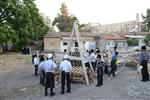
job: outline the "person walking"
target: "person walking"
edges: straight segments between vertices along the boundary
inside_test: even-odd
[[[146,46],[142,46],[141,48],[141,52],[139,56],[140,65],[143,66],[142,71],[141,69],[142,76],[142,80],[140,81],[145,81],[143,82],[149,81],[149,77],[148,68],[147,64],[149,59],[149,55],[147,51],[146,50]]]
[[[72,66],[69,60],[68,59],[68,55],[64,55],[63,60],[60,64],[61,76],[61,94],[64,94],[65,93],[65,80],[67,83],[67,91],[66,92],[71,93],[71,87],[70,80],[72,68]]]
[[[115,77],[115,75],[116,77],[115,72],[117,68],[115,67],[117,67],[116,63],[118,55],[118,52],[116,51],[117,47],[114,47],[114,50],[112,54],[111,66],[111,70],[108,74],[109,77],[111,74]]]
[[[53,91],[53,89],[55,84],[54,81],[55,83],[54,74],[55,68],[57,67],[55,63],[52,59],[52,54],[48,54],[47,58],[48,58],[47,62],[46,60],[44,64],[45,68],[46,79],[45,86],[45,96],[49,95],[48,94],[47,89],[50,88],[50,96],[54,96],[55,94]]]
[[[104,63],[101,59],[101,55],[97,55],[96,67],[97,71],[97,85],[95,86],[99,87],[103,85],[103,71]]]

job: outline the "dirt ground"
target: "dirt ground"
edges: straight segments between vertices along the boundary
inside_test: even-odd
[[[0,100],[52,100],[150,100],[150,81],[148,82],[143,82],[139,81],[141,80],[139,75],[137,75],[135,68],[125,67],[118,69],[117,76],[113,78],[113,77],[104,76],[104,84],[101,88],[95,87],[96,83],[96,78],[94,83],[87,86],[81,83],[74,83],[70,86],[72,86],[72,93],[70,94],[66,93],[65,95],[61,95],[60,92],[60,87],[55,88],[54,92],[55,91],[56,95],[53,97],[45,97],[44,94],[44,87],[40,85],[39,84],[39,77],[34,76],[33,71],[34,71],[34,67],[31,63],[31,55],[11,54],[13,53],[9,54],[4,54],[0,55]]]

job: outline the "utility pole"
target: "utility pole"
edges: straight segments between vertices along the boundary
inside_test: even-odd
[[[140,27],[139,22],[139,13],[137,13],[136,16],[136,21],[138,34],[140,33],[140,30],[139,25]]]

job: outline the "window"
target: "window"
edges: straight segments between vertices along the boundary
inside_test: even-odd
[[[75,43],[75,47],[78,47],[78,43],[76,41]]]
[[[110,42],[106,42],[108,43],[106,44],[110,46],[112,44]]]
[[[63,45],[67,45],[67,42],[63,42]]]

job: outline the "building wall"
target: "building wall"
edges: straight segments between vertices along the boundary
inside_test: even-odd
[[[44,41],[44,49],[45,51],[49,50],[47,51],[52,50],[60,51],[61,43],[60,45],[61,39],[59,38],[54,38],[56,37],[50,38],[46,38],[45,36]]]
[[[141,22],[139,22],[139,15],[137,12],[135,20],[121,22],[119,23],[115,23],[103,25],[98,24],[94,26],[91,26],[92,30],[92,32],[102,33],[106,33],[119,32],[141,32],[142,29],[143,31],[144,24]]]
[[[63,37],[59,38],[58,36],[58,38],[54,37],[47,37],[49,38],[45,37],[44,40],[44,50],[47,51],[52,50],[56,50],[62,52],[64,52],[65,48],[66,50],[69,44],[70,38],[71,37]],[[84,43],[84,45],[87,50],[94,49],[96,48],[96,41],[94,37],[82,37],[82,39]],[[74,49],[78,47],[75,47],[75,43],[77,42],[76,38],[73,38],[73,43],[71,49],[72,51],[76,50]]]
[[[94,47],[95,49],[96,45],[95,47],[95,42],[94,37],[82,37],[82,39],[84,43],[85,48],[88,50],[92,49]],[[67,47],[69,44],[70,38],[68,37],[63,37],[61,41],[61,46],[60,51],[63,52],[65,48],[66,50],[67,48]],[[72,51],[76,50],[74,49],[78,47],[75,47],[75,43],[77,42],[76,38],[73,38],[73,43],[71,48],[71,52]],[[67,46],[66,44],[67,42]]]
[[[124,48],[127,47],[127,41],[125,40],[108,40],[102,39],[104,40],[100,40],[99,50],[100,49],[102,51],[106,51],[107,50],[112,51],[114,46],[115,46],[115,44],[119,45],[116,47],[120,48]]]
[[[99,27],[99,31],[100,33],[104,33],[105,31],[105,33],[118,32],[129,32],[138,26],[139,26],[139,31],[141,31],[141,23],[138,23],[137,25],[137,21],[130,21],[126,22],[118,23],[111,24],[103,25]]]

